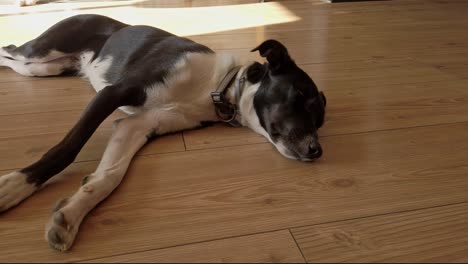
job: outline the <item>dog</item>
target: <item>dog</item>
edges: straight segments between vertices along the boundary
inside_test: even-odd
[[[61,251],[69,250],[84,217],[119,185],[135,153],[151,139],[168,133],[201,127],[208,122],[226,122],[234,126],[246,126],[268,139],[282,155],[288,158],[303,161],[313,161],[323,155],[317,132],[324,122],[326,99],[324,93],[319,91],[311,78],[297,66],[284,45],[275,40],[268,40],[251,50],[266,58],[266,63],[252,62],[241,65],[238,58],[228,54],[218,54],[203,45],[156,28],[142,25],[131,26],[108,17],[97,15],[77,15],[58,22],[38,37],[18,47],[12,45],[0,48],[0,66],[6,66],[23,75],[30,76],[48,76],[74,72],[88,79],[97,93],[74,126],[59,143],[42,156],[40,160],[22,169],[0,177],[0,212],[11,208],[30,196],[52,177],[70,165],[84,145],[101,123],[117,108],[127,113],[128,117],[114,121],[112,134],[99,165],[95,172],[83,178],[80,188],[72,196],[57,202],[46,228],[45,237],[51,247]]]

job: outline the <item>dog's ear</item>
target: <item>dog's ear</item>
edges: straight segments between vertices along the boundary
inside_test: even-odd
[[[250,52],[258,51],[262,57],[266,57],[269,64],[269,67],[273,74],[278,74],[285,71],[289,66],[294,65],[294,61],[291,59],[285,46],[278,41],[274,40],[266,40],[261,44]]]
[[[246,75],[247,76],[247,80],[251,83],[256,83],[260,82],[262,78],[265,74],[266,69],[265,68],[263,65],[257,62],[254,63],[248,67]]]

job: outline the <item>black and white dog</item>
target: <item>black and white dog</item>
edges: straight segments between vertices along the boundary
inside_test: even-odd
[[[54,25],[43,34],[19,47],[12,45],[0,49],[0,65],[9,67],[21,74],[29,76],[49,76],[74,71],[89,79],[97,94],[87,107],[78,121],[61,142],[52,148],[38,161],[22,169],[0,177],[0,211],[5,211],[31,195],[47,181],[71,164],[81,149],[103,120],[118,108],[130,115],[114,122],[114,130],[100,163],[95,172],[83,178],[81,187],[70,197],[58,202],[46,228],[46,238],[52,247],[59,250],[68,250],[73,242],[83,217],[119,185],[135,153],[151,138],[172,132],[199,127],[206,121],[227,121],[234,125],[244,125],[264,136],[287,158],[309,161],[319,158],[323,153],[318,141],[317,130],[323,125],[326,100],[309,76],[295,64],[282,44],[274,40],[267,40],[254,49],[269,61],[263,65],[255,61],[242,66],[232,55],[215,53],[207,47],[189,40],[149,26],[131,26],[104,16],[94,15],[78,15],[64,20]]]

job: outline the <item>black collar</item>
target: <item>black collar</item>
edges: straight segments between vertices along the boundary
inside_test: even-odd
[[[221,121],[228,123],[233,126],[238,127],[242,125],[238,122],[236,118],[239,114],[238,106],[240,99],[245,80],[245,77],[243,76],[239,79],[235,86],[235,103],[231,103],[226,97],[228,89],[233,83],[238,73],[242,66],[236,66],[229,71],[223,79],[218,87],[215,92],[211,93],[212,100],[215,107],[215,110],[217,115]]]

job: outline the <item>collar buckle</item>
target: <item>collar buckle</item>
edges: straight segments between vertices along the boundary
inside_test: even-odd
[[[218,87],[215,92],[212,92],[211,95],[212,100],[215,107],[215,111],[219,119],[224,122],[228,123],[232,126],[237,127],[242,126],[236,118],[239,113],[238,109],[237,102],[233,104],[226,98],[226,94],[227,90],[230,86],[235,80],[237,74],[241,68],[241,66],[236,66],[229,71],[223,79]]]
[[[211,95],[213,103],[215,106],[215,110],[217,115],[220,119],[222,121],[231,124],[231,125],[236,127],[240,126],[239,122],[236,119],[237,113],[238,115],[238,110],[236,105],[229,102],[226,98],[224,93],[222,92],[212,92]]]

